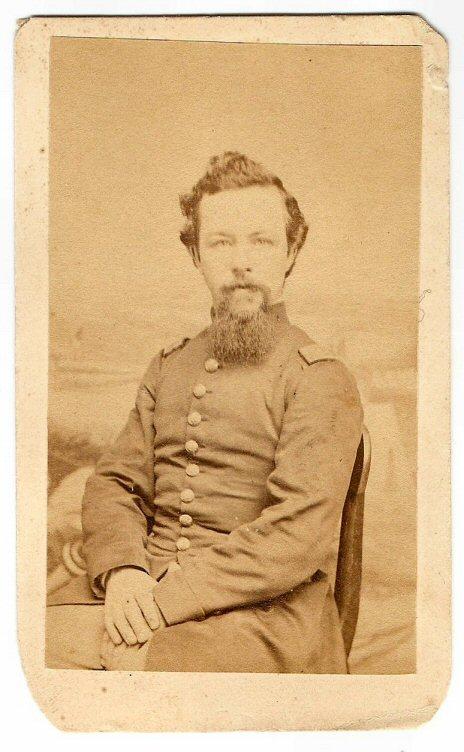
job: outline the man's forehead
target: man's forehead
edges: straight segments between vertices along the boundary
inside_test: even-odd
[[[241,188],[224,190],[212,195],[205,194],[200,203],[200,216],[202,228],[209,231],[217,229],[224,229],[222,225],[226,224],[231,227],[238,225],[243,228],[245,226],[253,226],[260,223],[277,227],[286,222],[286,210],[282,193],[277,187],[272,186],[253,186]]]

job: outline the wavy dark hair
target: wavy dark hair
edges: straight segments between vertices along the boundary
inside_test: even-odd
[[[236,151],[227,151],[211,158],[206,173],[199,179],[190,192],[180,196],[180,206],[186,221],[180,233],[180,239],[192,254],[198,249],[199,211],[200,202],[204,194],[214,194],[223,190],[255,186],[276,186],[281,192],[283,196],[288,215],[286,231],[288,247],[296,250],[294,262],[287,272],[286,277],[293,268],[297,254],[305,242],[308,227],[296,199],[288,193],[280,179],[261,164]]]

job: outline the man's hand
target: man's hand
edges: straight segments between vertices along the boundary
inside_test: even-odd
[[[123,641],[118,645],[114,644],[105,630],[100,650],[101,666],[107,670],[132,671],[144,671],[149,647],[149,642],[129,646]]]
[[[118,645],[123,641],[128,645],[142,644],[149,640],[154,630],[165,624],[164,620],[153,598],[153,591],[157,583],[152,577],[142,570],[132,567],[121,567],[111,571],[106,585],[105,612],[104,618],[106,631],[114,645]]]

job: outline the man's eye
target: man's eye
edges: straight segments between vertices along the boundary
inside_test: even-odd
[[[264,237],[258,237],[254,239],[254,243],[261,245],[270,245],[272,244],[272,240],[270,238]]]
[[[230,246],[231,244],[229,240],[225,239],[220,239],[213,241],[211,244],[212,247],[219,247]]]

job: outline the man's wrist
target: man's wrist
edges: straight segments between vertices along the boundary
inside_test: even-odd
[[[124,565],[116,567],[111,569],[99,576],[98,580],[98,584],[105,590],[110,580],[116,572],[124,571],[130,569],[135,569],[147,573],[146,570],[139,566],[130,564],[131,565]]]

